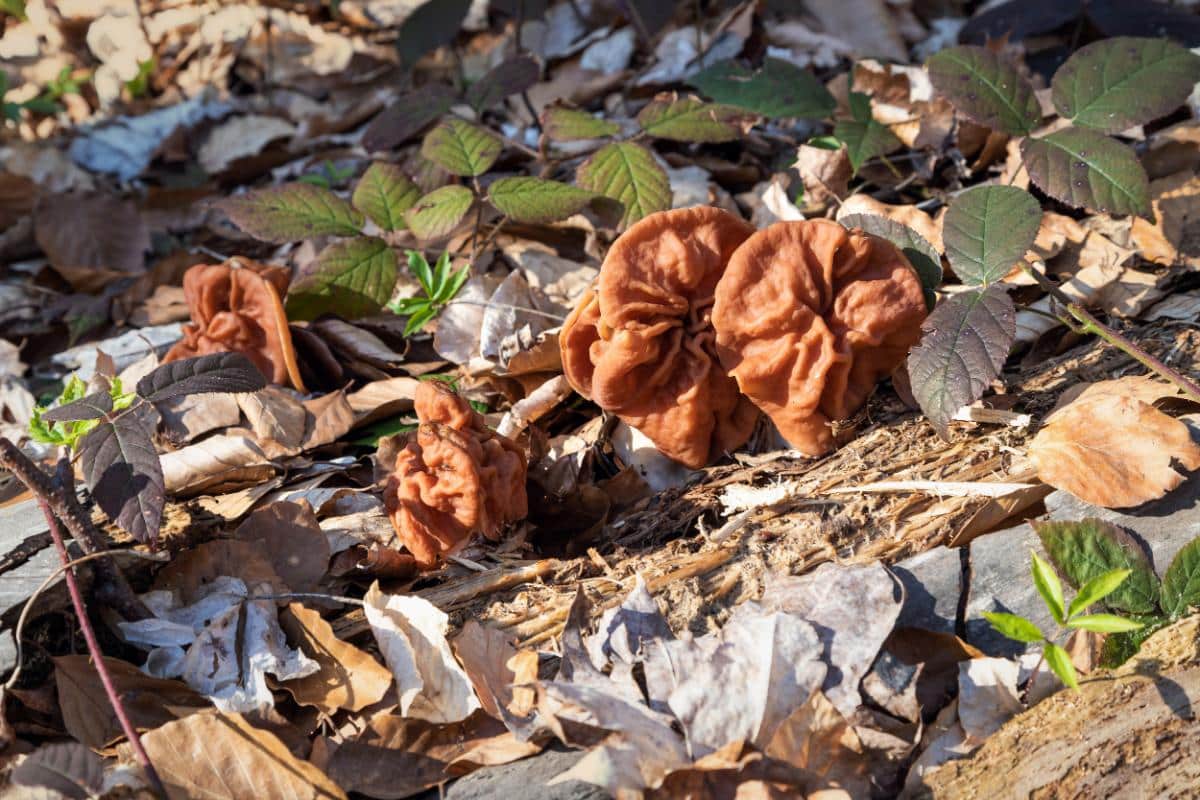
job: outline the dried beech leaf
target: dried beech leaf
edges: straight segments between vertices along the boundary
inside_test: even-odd
[[[336,637],[330,625],[317,611],[309,609],[298,603],[292,603],[280,618],[280,622],[290,641],[320,665],[319,672],[280,684],[301,704],[313,706],[328,714],[344,709],[357,711],[381,700],[391,686],[393,679],[391,672],[368,653]]]
[[[1182,483],[1185,476],[1176,469],[1176,462],[1188,471],[1200,469],[1200,445],[1192,439],[1188,426],[1143,401],[1130,396],[1106,394],[1077,400],[1055,412],[1030,444],[1029,453],[1040,479],[1048,484],[1067,491],[1085,501],[1106,508],[1132,507],[1161,497]]]
[[[206,355],[168,363],[153,370],[138,381],[136,388],[137,394],[148,402],[155,403],[186,395],[209,393],[239,393],[254,392],[264,389],[267,384],[262,372],[242,353],[226,352]]]
[[[37,203],[34,213],[35,238],[54,267],[68,275],[81,271],[108,271],[120,273],[141,273],[144,268],[144,253],[150,249],[150,236],[145,222],[132,201],[111,195],[94,193],[80,194],[73,193],[51,195],[43,198]]]
[[[151,542],[157,538],[165,502],[165,492],[163,472],[152,438],[154,430],[151,420],[151,406],[140,404],[102,421],[79,441],[79,449],[86,482],[92,495],[108,517],[141,542]]]
[[[65,742],[44,745],[25,758],[10,775],[13,784],[29,787],[42,787],[72,800],[85,800],[90,797],[101,794],[104,780],[104,762],[88,748],[77,742]]]
[[[457,98],[456,92],[444,84],[432,83],[400,96],[368,125],[363,134],[362,141],[364,148],[371,152],[391,150],[417,134],[447,111]]]

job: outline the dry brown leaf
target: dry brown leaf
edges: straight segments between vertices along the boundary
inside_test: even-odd
[[[862,193],[849,196],[838,209],[837,217],[839,221],[850,214],[868,214],[882,216],[907,226],[924,238],[940,253],[944,250],[940,220],[935,221],[930,215],[913,205],[889,205]]]
[[[349,394],[347,400],[356,417],[356,427],[404,412],[411,412],[414,407],[414,397],[419,380],[409,377],[397,377],[372,382]]]
[[[150,249],[149,231],[133,201],[102,193],[64,194],[42,197],[34,211],[36,239],[53,266],[79,290],[88,291],[99,288],[113,278],[144,271],[144,253]]]
[[[824,694],[818,690],[780,725],[766,748],[767,755],[820,776],[826,784],[846,789],[853,798],[870,795],[870,782],[865,761],[863,744],[850,724]]]
[[[282,684],[300,704],[314,706],[329,715],[340,709],[358,711],[382,699],[392,684],[392,673],[369,654],[335,636],[330,625],[317,611],[309,609],[298,603],[292,603],[279,620],[290,640],[320,665],[320,670],[314,674]]]
[[[327,571],[330,555],[329,543],[308,503],[277,502],[252,512],[235,532],[235,538],[244,541],[261,543],[276,572],[291,590],[297,592],[312,591]]]
[[[1157,222],[1152,223],[1140,218],[1134,219],[1132,229],[1132,242],[1147,260],[1166,265],[1184,264],[1193,269],[1200,267],[1200,180],[1190,169],[1152,182],[1150,188],[1153,208]]]
[[[794,167],[799,173],[804,186],[806,205],[825,205],[846,197],[849,191],[848,184],[853,172],[846,149],[842,148],[832,150],[805,145],[800,145]]]
[[[170,493],[191,495],[223,486],[259,482],[274,475],[274,468],[269,465],[269,458],[249,436],[228,433],[215,436],[162,455],[160,459],[163,471],[166,490]]]
[[[251,798],[287,798],[291,800],[345,800],[346,794],[316,766],[293,755],[283,741],[272,733],[252,726],[239,714],[202,713],[169,723],[142,736],[142,744],[166,786],[170,800],[247,800]]]
[[[1042,481],[1072,494],[1089,503],[1108,508],[1132,507],[1161,497],[1182,483],[1185,476],[1175,468],[1176,462],[1186,470],[1200,469],[1200,445],[1193,440],[1186,424],[1170,417],[1138,397],[1140,384],[1130,384],[1128,391],[1122,391],[1121,381],[1110,381],[1103,390],[1093,390],[1092,397],[1080,397],[1052,414],[1029,446],[1029,455]]]

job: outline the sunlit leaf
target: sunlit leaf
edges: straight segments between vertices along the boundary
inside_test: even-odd
[[[1161,590],[1162,609],[1171,617],[1176,618],[1186,614],[1193,606],[1200,606],[1200,537],[1192,541],[1178,552],[1164,575]]]
[[[927,306],[932,311],[936,302],[935,289],[942,283],[942,272],[941,259],[933,245],[911,228],[897,221],[879,215],[869,214],[850,214],[840,218],[840,222],[846,227],[860,229],[870,234],[886,239],[902,251],[920,277]]]
[[[139,404],[127,411],[113,415],[112,420],[103,420],[79,441],[80,461],[83,467],[85,481],[94,499],[110,519],[141,542],[151,542],[157,538],[165,502],[165,491],[163,473],[153,441],[152,408],[149,404]]]
[[[996,631],[1008,638],[1018,641],[1029,643],[1043,641],[1043,634],[1034,623],[1023,617],[1003,612],[982,612],[982,614],[989,622]]]
[[[241,393],[258,391],[266,387],[266,379],[255,365],[242,353],[217,353],[175,361],[159,366],[139,380],[136,387],[137,394],[148,402],[155,403],[186,395],[206,393]]]
[[[924,334],[920,343],[910,352],[907,363],[914,396],[922,410],[943,437],[948,436],[948,424],[959,408],[979,399],[1002,368],[1015,337],[1015,308],[1003,286],[995,285],[986,289],[957,293],[945,299],[923,323]]]
[[[113,410],[113,401],[110,391],[98,391],[66,404],[47,410],[41,414],[41,419],[47,422],[73,422],[100,419]]]
[[[1065,622],[1065,602],[1061,583],[1052,565],[1035,553],[1031,553],[1031,571],[1035,588],[1042,598],[1055,621],[1061,625]]]
[[[424,156],[453,174],[467,177],[481,175],[493,165],[502,151],[502,141],[488,130],[459,119],[449,119],[444,121],[427,134],[423,142],[421,152]]]
[[[608,137],[617,134],[620,130],[620,125],[615,122],[598,117],[584,111],[553,105],[547,107],[542,113],[540,121],[545,135],[553,141],[578,141]]]
[[[1087,581],[1080,589],[1068,608],[1068,617],[1073,617],[1090,606],[1102,600],[1114,591],[1132,574],[1132,570],[1126,569],[1117,569],[1099,575]]]
[[[657,97],[644,107],[636,119],[644,132],[655,137],[686,142],[712,143],[732,141],[740,137],[754,120],[743,111],[732,106],[707,103],[694,97],[683,97],[668,94]]]
[[[397,261],[395,251],[383,240],[373,237],[358,237],[331,244],[319,253],[313,265],[289,285],[286,305],[289,319],[312,319],[324,313],[333,313],[350,319],[377,312],[390,298],[397,279]]]
[[[956,109],[981,125],[1015,135],[1028,135],[1041,121],[1041,111],[1032,86],[1011,63],[999,55],[983,47],[966,45],[946,48],[929,58],[926,65],[930,79],[936,89],[948,99]]]
[[[455,229],[469,210],[474,200],[474,195],[467,187],[452,185],[437,189],[421,198],[408,211],[405,218],[408,226],[419,239],[425,240],[434,239],[447,235]]]
[[[537,61],[528,55],[519,55],[508,59],[493,68],[466,91],[465,100],[476,110],[487,109],[500,103],[508,96],[527,90],[537,83],[540,73],[540,68]]]
[[[489,186],[488,198],[496,208],[517,222],[537,224],[553,222],[564,219],[581,210],[599,196],[594,192],[559,182],[526,176],[498,179]]]
[[[781,59],[767,58],[760,69],[754,70],[732,60],[718,62],[689,79],[689,83],[716,102],[739,107],[770,118],[791,117],[819,119],[830,116],[836,108],[836,101],[826,88],[808,71]]]
[[[1052,197],[1071,206],[1111,214],[1129,214],[1152,218],[1148,177],[1132,149],[1121,143],[1097,132],[1080,128],[1067,128],[1040,138],[1028,138],[1022,141],[1021,150],[1025,167],[1034,183]]]
[[[305,183],[292,183],[251,192],[242,196],[228,198],[218,203],[236,225],[244,231],[261,240],[281,244],[324,235],[350,236],[359,233],[364,221],[363,216],[347,202],[327,189]]]
[[[376,161],[368,168],[359,181],[352,196],[352,204],[385,231],[391,232],[405,227],[404,214],[417,200],[421,193],[419,188],[397,165]]]
[[[1044,655],[1047,664],[1065,685],[1073,689],[1078,689],[1077,673],[1067,652],[1059,645],[1048,643],[1045,648]]]
[[[407,256],[407,263],[410,270],[417,279],[419,284],[428,296],[435,291],[433,272],[424,254],[419,251],[409,250]]]
[[[1200,57],[1166,38],[1142,38],[1121,36],[1096,41],[1077,50],[1055,73],[1052,82],[1052,99],[1059,112],[1075,124],[1108,133],[1117,133],[1164,116],[1184,103],[1200,78]]]
[[[1069,620],[1066,627],[1099,633],[1123,633],[1137,630],[1143,627],[1142,623],[1115,615],[1102,613],[1100,614],[1082,615]]]
[[[1159,582],[1148,559],[1131,537],[1111,523],[1091,518],[1076,522],[1058,521],[1032,521],[1033,525],[1049,557],[1074,588],[1082,587],[1095,578],[1115,570],[1130,570],[1130,575],[1103,600],[1108,608],[1132,614],[1152,614],[1157,612],[1159,601]]]
[[[585,189],[594,191],[624,204],[623,227],[649,214],[671,208],[671,191],[667,175],[645,148],[631,141],[605,145],[581,165],[577,172],[577,183]]]
[[[991,185],[974,187],[957,196],[950,202],[943,224],[943,238],[947,257],[956,274],[965,284],[986,286],[1004,278],[1016,263],[1022,260],[1036,238],[1041,224],[1042,212],[1039,202],[1025,190],[1012,186]]]

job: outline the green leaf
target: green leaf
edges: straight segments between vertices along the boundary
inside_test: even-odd
[[[1086,582],[1079,590],[1068,609],[1068,617],[1073,617],[1090,606],[1102,600],[1118,588],[1133,572],[1129,569],[1117,569],[1099,575]]]
[[[354,433],[356,438],[348,440],[351,445],[370,447],[377,447],[381,438],[401,433],[406,433],[417,430],[419,426],[411,422],[413,418],[412,413],[405,415],[398,415],[381,420],[356,429]]]
[[[1068,621],[1067,628],[1080,629],[1100,633],[1119,633],[1137,630],[1143,627],[1142,623],[1115,615],[1100,613],[1101,614],[1082,615]]]
[[[1131,570],[1129,577],[1103,601],[1109,609],[1137,615],[1156,614],[1159,606],[1159,582],[1148,559],[1131,537],[1109,522],[1091,518],[1079,522],[1035,521],[1031,523],[1038,534],[1048,555],[1073,587],[1079,588],[1098,576],[1119,569]]]
[[[351,236],[359,233],[364,221],[363,216],[348,203],[327,189],[304,183],[292,183],[261,190],[221,201],[217,204],[239,228],[258,239],[279,244],[325,235]]]
[[[457,93],[446,84],[432,83],[402,95],[373,119],[362,134],[363,147],[371,152],[391,150],[417,134],[447,111],[457,100]]]
[[[518,55],[498,64],[466,91],[465,99],[477,112],[499,104],[508,96],[525,91],[537,83],[540,75],[540,68],[537,61],[528,55]]]
[[[1075,51],[1054,75],[1051,86],[1054,105],[1062,115],[1077,125],[1108,133],[1117,133],[1164,116],[1184,103],[1200,78],[1200,57],[1166,38],[1113,37],[1094,42]]]
[[[900,249],[915,269],[921,281],[927,306],[931,311],[936,303],[935,289],[942,283],[941,258],[932,244],[914,230],[899,222],[882,216],[870,214],[849,214],[839,220],[845,227],[861,229],[867,233],[884,238]]]
[[[23,22],[27,19],[26,12],[26,5],[25,0],[0,0],[0,13],[6,13]],[[0,92],[1,97],[4,92]]]
[[[1130,658],[1136,655],[1141,646],[1150,636],[1170,623],[1168,618],[1160,616],[1135,616],[1135,621],[1140,622],[1143,627],[1129,632],[1117,633],[1106,636],[1102,647],[1100,664],[1106,668],[1115,668],[1126,662]]]
[[[439,307],[444,305],[452,300],[457,294],[470,275],[470,270],[468,266],[462,266],[452,277],[452,278],[441,286],[432,298],[435,304]]]
[[[1013,186],[991,185],[972,188],[955,197],[950,203],[943,224],[943,239],[947,257],[959,278],[967,285],[987,286],[1004,278],[1015,264],[1022,260],[1037,238],[1042,216],[1041,206],[1033,196],[1022,189]]]
[[[352,196],[352,205],[362,212],[384,231],[391,232],[405,227],[404,214],[417,200],[422,192],[396,165],[382,162],[375,162],[370,165],[359,181]]]
[[[1164,575],[1161,596],[1162,608],[1172,618],[1177,618],[1187,613],[1191,607],[1200,605],[1200,539],[1195,539],[1178,552]]]
[[[620,124],[598,117],[586,112],[561,106],[548,106],[541,115],[541,126],[546,136],[553,141],[578,141],[610,137],[620,132]]]
[[[1031,571],[1035,587],[1045,603],[1055,621],[1060,625],[1065,623],[1065,606],[1062,585],[1052,565],[1033,552],[1031,563]]]
[[[1003,286],[995,285],[986,289],[957,293],[945,299],[923,323],[924,334],[920,343],[910,352],[907,363],[914,395],[922,410],[943,437],[948,437],[948,424],[958,409],[980,398],[1004,365],[1016,333],[1014,306]]]
[[[289,319],[311,319],[324,313],[333,313],[350,319],[377,312],[390,298],[397,279],[397,261],[395,251],[383,240],[372,237],[358,237],[332,243],[319,253],[313,266],[292,283],[288,291],[286,307]]]
[[[474,194],[466,187],[455,185],[440,187],[421,198],[408,211],[405,218],[408,226],[419,239],[426,240],[439,238],[452,232],[469,210],[474,200]]]
[[[1032,86],[1011,63],[989,50],[978,46],[959,46],[943,49],[928,59],[926,66],[931,81],[936,89],[949,100],[956,109],[981,125],[1016,135],[1028,135],[1041,121],[1041,111]]]
[[[1029,643],[1042,641],[1044,637],[1042,633],[1034,623],[1023,617],[1003,612],[983,612],[983,615],[997,632],[1013,640]]]
[[[407,255],[407,260],[410,271],[417,277],[418,282],[427,295],[432,295],[435,290],[433,274],[430,266],[424,254],[418,251],[410,250]]]
[[[900,148],[903,144],[887,127],[875,120],[863,121],[857,120],[839,120],[834,126],[834,136],[846,145],[848,157],[855,172],[869,159],[886,154]]]
[[[620,202],[625,206],[621,226],[627,226],[651,213],[668,209],[671,205],[671,192],[667,175],[645,148],[632,142],[622,142],[605,145],[582,164],[577,171],[577,182],[582,188],[593,191]]]
[[[644,107],[637,117],[638,123],[644,132],[654,137],[684,142],[713,143],[733,141],[742,136],[754,119],[742,110],[732,106],[711,104],[694,97],[682,97],[664,95],[656,98]]]
[[[1078,689],[1078,680],[1074,666],[1065,650],[1057,644],[1047,643],[1044,652],[1046,663],[1065,685],[1073,689]]]
[[[860,122],[870,122],[873,118],[870,95],[862,92],[850,91],[848,94],[848,103],[852,118]]]
[[[436,306],[431,304],[415,313],[407,321],[404,331],[404,336],[410,336],[418,332],[431,320],[435,317],[438,311]]]
[[[431,304],[430,298],[423,296],[413,296],[415,297],[403,298],[391,303],[387,306],[390,311],[399,316],[410,316],[415,313]]]
[[[836,108],[836,101],[824,86],[809,72],[781,59],[767,58],[760,69],[754,70],[731,60],[716,63],[689,79],[689,83],[714,101],[745,109],[766,117],[793,117],[817,119],[829,117]]]
[[[597,193],[559,182],[532,177],[510,177],[497,180],[489,187],[488,198],[496,208],[517,222],[536,224],[548,223],[564,219],[581,210],[598,197]]]
[[[434,296],[444,288],[449,272],[450,263],[451,259],[449,250],[445,250],[438,258],[432,270],[432,294]]]
[[[1085,208],[1103,213],[1137,215],[1152,219],[1148,177],[1132,149],[1117,141],[1094,131],[1078,128],[1068,128],[1040,138],[1027,138],[1021,144],[1023,162],[1033,182],[1052,197],[1074,207]]]
[[[427,134],[423,142],[421,152],[424,156],[453,174],[470,177],[481,175],[493,165],[501,153],[503,145],[501,139],[485,129],[457,118],[444,121]]]

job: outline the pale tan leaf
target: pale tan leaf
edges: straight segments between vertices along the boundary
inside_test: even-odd
[[[192,494],[220,486],[266,479],[274,473],[267,456],[249,436],[235,434],[220,434],[165,454],[160,457],[167,492],[177,494],[186,492]]]
[[[317,611],[309,609],[298,603],[292,603],[279,619],[290,640],[320,665],[319,671],[311,675],[281,684],[300,704],[313,706],[330,715],[339,709],[357,711],[382,699],[392,684],[392,673],[369,654],[335,636],[330,625]]]

